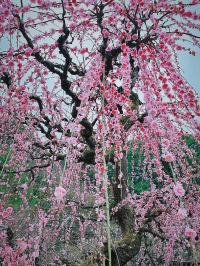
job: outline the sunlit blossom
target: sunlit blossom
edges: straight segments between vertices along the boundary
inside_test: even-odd
[[[180,183],[177,183],[173,188],[175,195],[180,197],[184,196],[185,192],[185,191]]]
[[[66,194],[66,190],[62,187],[58,187],[55,189],[55,193],[54,194],[58,200],[62,199]]]
[[[169,153],[165,154],[164,155],[163,157],[164,157],[166,162],[171,162],[175,160],[173,159],[175,159],[173,154]]]
[[[10,213],[14,210],[13,209],[12,207],[8,207],[6,210],[7,213]]]
[[[101,193],[105,193],[105,188],[101,188]]]
[[[151,108],[148,112],[149,115],[154,116],[157,114],[157,110],[155,108]]]
[[[151,128],[152,128],[154,129],[158,127],[158,122],[155,120],[154,119],[151,123]]]
[[[28,188],[27,184],[25,183],[20,186],[25,190],[29,189]]]
[[[161,143],[162,147],[167,148],[169,147],[170,143],[170,141],[168,139],[164,138],[161,140]]]
[[[197,236],[197,233],[192,229],[188,227],[186,227],[185,231],[185,235],[193,239]]]
[[[104,246],[102,242],[98,242],[98,246],[101,247],[103,247]]]
[[[181,208],[179,209],[177,214],[180,219],[185,219],[183,218],[187,217],[187,210]]]

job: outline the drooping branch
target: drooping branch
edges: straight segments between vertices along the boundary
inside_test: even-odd
[[[37,101],[40,111],[40,114],[43,110],[43,106],[42,101],[40,97],[36,95],[32,95],[28,97],[30,98],[28,99],[32,99],[36,101]]]
[[[200,39],[200,36],[197,36],[193,34],[185,32],[173,31],[175,32],[167,32],[165,33],[172,34],[173,33],[178,34],[182,34],[190,36],[196,38]]]
[[[169,239],[165,236],[163,235],[162,235],[149,227],[148,227],[142,226],[144,227],[139,228],[138,232],[139,234],[141,233],[145,233],[145,232],[149,233],[155,237],[157,237],[164,241]]]
[[[144,122],[144,118],[149,115],[147,114],[149,113],[145,112],[144,113],[139,116],[138,116],[137,120],[135,120],[136,121],[130,119],[132,117],[130,116],[126,116],[121,118],[121,122],[124,127],[124,130],[127,132],[136,122],[137,121],[138,121],[142,124]]]
[[[51,62],[43,59],[39,52],[34,52],[33,51],[32,56],[34,56],[37,61],[43,65],[48,68],[48,70],[55,74],[59,75],[61,78],[62,73],[58,70],[56,69],[54,64]],[[13,16],[17,18],[19,22],[19,29],[23,36],[27,42],[28,46],[33,50],[34,50],[34,47],[33,42],[26,32],[24,25],[24,24],[21,19],[19,15],[17,14],[13,14]]]
[[[21,170],[11,171],[7,169],[3,170],[7,173],[20,173],[31,172],[35,169],[41,168],[39,169],[44,168],[46,168],[50,166],[50,161],[49,163],[42,165],[36,165],[24,170]]]
[[[36,147],[38,147],[44,150],[52,148],[49,146],[47,145],[49,144],[44,145],[40,144],[42,143],[34,142],[32,145]]]
[[[35,128],[45,135],[48,139],[52,140],[53,138],[54,137],[50,134],[52,129],[52,126],[49,124],[50,120],[48,121],[42,121],[40,120],[36,117],[34,117],[33,120],[34,120],[33,124],[32,124],[34,128]],[[29,117],[25,117],[25,122],[23,122],[23,124],[28,125],[27,121],[31,119]],[[44,124],[47,128],[47,129],[46,131],[42,124]],[[49,119],[48,116],[47,119]]]

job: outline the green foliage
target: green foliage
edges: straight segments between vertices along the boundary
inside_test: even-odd
[[[132,148],[134,144],[129,142],[129,145],[130,149],[129,149],[127,154],[128,160],[128,170],[129,176],[133,171],[136,172],[138,168],[142,169],[142,165],[145,158],[144,154],[141,150],[141,141],[138,141],[138,146],[133,155]],[[196,141],[195,139],[190,136],[183,136],[183,140],[185,140],[187,145],[189,149],[193,151],[192,155],[192,159],[188,154],[187,156],[187,152],[185,149],[184,151],[186,155],[186,162],[188,166],[192,166],[195,167],[200,164],[200,147]],[[145,180],[140,172],[138,179],[130,177],[128,181],[128,185],[130,189],[133,183],[134,183],[134,188],[136,193],[140,193],[149,189],[150,187],[150,183],[146,178]],[[168,162],[162,161],[163,166],[166,172],[172,177],[171,168],[170,170],[169,164]],[[162,183],[158,182],[157,179],[157,174],[153,172],[153,181],[156,186],[162,186]],[[200,186],[200,179],[195,177],[194,179],[194,183],[196,183]],[[196,170],[191,173],[196,174],[197,174],[197,170]],[[160,146],[160,150],[161,152],[161,148]],[[152,155],[150,154],[150,156],[154,156]]]
[[[24,189],[20,186],[31,181],[31,179],[27,180],[27,173],[22,173],[20,176],[20,183],[19,185],[19,180],[15,178],[15,174],[13,173],[7,173],[5,178],[4,179],[4,184],[0,185],[0,191],[5,192],[10,192],[8,196],[6,198],[6,203],[7,207],[12,205],[14,210],[17,211],[20,209],[20,205],[23,205],[23,201],[19,195],[19,192],[22,193],[24,192]],[[33,206],[39,202],[39,197],[35,195],[37,195],[39,187],[40,187],[37,181],[34,185],[28,186],[27,193],[27,198],[29,199],[29,203]],[[12,153],[8,146],[6,149],[7,153],[3,156],[0,157],[1,165],[3,166],[6,161],[9,162]],[[14,171],[16,169],[10,169],[10,171]]]
[[[132,163],[134,159],[134,166],[138,166],[138,165],[143,163],[143,162],[145,158],[144,153],[143,151],[140,155],[141,149],[142,144],[141,141],[138,141],[137,143],[138,147],[135,150],[134,154],[132,153],[132,149],[134,144],[129,142],[128,145],[130,146],[130,150],[129,148],[127,155],[128,161],[128,172],[131,173],[132,171]]]
[[[87,169],[87,175],[90,179],[90,181],[96,180],[95,179],[95,170],[93,165],[90,165],[89,169]]]
[[[67,266],[77,266],[77,264],[66,259],[66,258],[62,258],[60,259],[62,263],[63,263]]]
[[[140,193],[143,191],[147,191],[150,187],[150,185],[149,181],[142,179],[144,178],[138,178],[140,179],[135,180],[134,185],[135,192],[139,194]]]
[[[186,135],[181,138],[186,141],[186,143],[190,150],[192,150],[192,158],[186,153],[188,152],[184,150],[184,151],[187,155],[186,156],[186,164],[187,162],[188,166],[192,166],[195,167],[200,165],[200,146],[195,139],[190,136],[186,136]],[[200,185],[200,179],[198,177],[194,177],[193,179],[194,183]],[[196,169],[191,173],[197,176],[198,176],[199,173],[197,169]]]
[[[182,137],[185,141],[186,139],[186,143],[189,148],[193,150],[193,154],[194,160],[196,163],[196,165],[200,165],[200,145],[198,145],[198,144],[195,139],[194,139],[190,136],[184,136]],[[189,158],[189,156],[187,156],[187,159],[190,165],[192,165],[192,163],[193,159]]]
[[[142,176],[141,172],[142,168],[141,166],[145,158],[144,153],[141,149],[142,144],[141,141],[136,142],[138,146],[135,150],[133,155],[132,149],[134,144],[135,143],[128,143],[130,147],[127,154],[128,162],[128,169],[129,177],[134,170],[134,174],[138,176],[140,178],[134,178],[130,177],[128,181],[128,185],[131,190],[131,188],[134,183],[134,189],[136,193],[140,193],[149,189],[150,185],[149,181],[144,179]],[[139,169],[140,171],[137,170]],[[137,173],[138,171],[138,175]]]
[[[112,179],[114,175],[115,170],[114,172],[113,164],[109,163],[108,166],[108,177],[110,181]]]

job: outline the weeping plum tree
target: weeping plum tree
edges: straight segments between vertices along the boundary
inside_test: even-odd
[[[187,254],[197,264],[200,245],[199,236],[200,217],[198,167],[196,163],[194,151],[189,148],[183,136],[188,134],[199,145],[199,123],[196,117],[200,115],[197,94],[182,76],[178,60],[178,53],[189,53],[195,57],[195,51],[191,50],[191,46],[199,48],[199,38],[198,33],[200,15],[193,11],[199,4],[198,0],[188,1],[116,0],[79,0],[34,0],[20,1],[0,0],[0,25],[1,47],[0,57],[1,103],[0,109],[1,159],[1,179],[0,234],[1,238],[0,251],[2,265],[80,265],[123,265],[138,256],[141,265],[145,265],[147,257],[153,265],[168,265],[173,260],[183,260]],[[149,185],[138,193],[134,190],[134,161],[130,162],[128,171],[127,152],[135,154],[139,146],[138,159],[143,178]]]

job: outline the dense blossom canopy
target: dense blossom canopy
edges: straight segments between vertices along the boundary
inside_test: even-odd
[[[199,5],[199,1],[135,0],[124,1],[120,0],[30,0],[22,1],[0,0],[0,35],[1,39],[0,62],[0,101],[0,146],[1,193],[0,206],[0,252],[3,265],[50,265],[53,261],[57,265],[123,265],[135,257],[142,258],[145,266],[146,255],[156,265],[168,265],[172,259],[183,260],[187,254],[197,263],[200,244],[199,236],[200,232],[199,167],[194,148],[189,148],[185,136],[189,136],[199,146],[200,127],[198,118],[200,111],[197,94],[182,75],[177,53],[184,51],[194,57],[200,45],[198,36],[200,15],[192,10]],[[139,193],[135,190],[136,179],[134,174],[138,168],[142,170],[141,176],[141,189]],[[78,249],[76,254],[71,251],[73,247]],[[146,182],[147,187],[143,187],[142,182]]]

